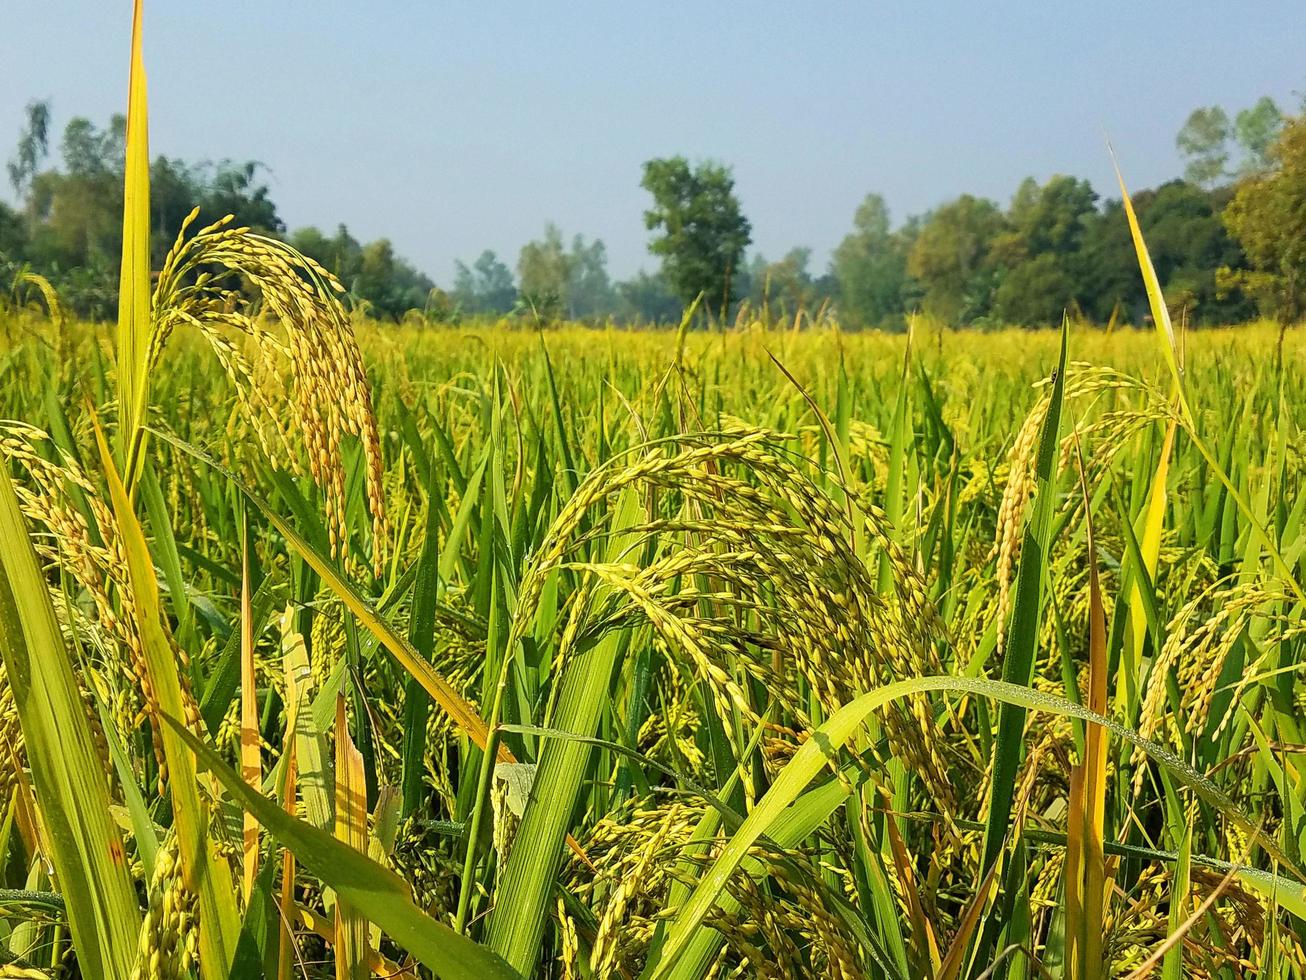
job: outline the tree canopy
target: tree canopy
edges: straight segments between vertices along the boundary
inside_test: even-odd
[[[195,229],[228,214],[267,235],[283,237],[339,277],[355,303],[377,318],[399,319],[415,309],[434,321],[518,315],[538,324],[558,319],[674,322],[695,299],[710,316],[732,316],[743,302],[763,316],[788,317],[830,309],[846,326],[900,328],[909,314],[922,310],[954,325],[1051,325],[1067,310],[1098,320],[1142,321],[1149,313],[1120,199],[1101,199],[1086,180],[1067,175],[1024,179],[1006,205],[965,193],[894,227],[884,197],[868,193],[822,272],[811,248],[797,244],[774,261],[749,250],[752,232],[729,168],[713,161],[691,164],[683,155],[648,160],[640,182],[652,199],[643,216],[657,268],[614,283],[608,272],[606,244],[547,223],[541,236],[520,247],[514,268],[488,248],[470,263],[456,261],[448,292],[399,254],[388,237],[362,242],[341,224],[330,234],[312,226],[288,231],[274,201],[269,172],[260,161],[191,161],[160,155],[151,162],[151,260],[157,269],[191,209],[200,210]],[[1257,314],[1294,319],[1306,311],[1306,121],[1286,115],[1268,96],[1232,114],[1218,105],[1193,110],[1175,139],[1186,165],[1184,177],[1135,194],[1133,202],[1168,302],[1192,323],[1233,323]],[[125,121],[117,115],[101,127],[83,117],[70,118],[57,136],[48,102],[29,102],[6,172],[17,206],[0,205],[0,280],[27,266],[53,281],[67,307],[85,317],[110,317],[117,306]]]
[[[650,242],[649,251],[662,259],[664,275],[684,304],[689,304],[701,295],[708,310],[729,310],[732,297],[738,292],[738,283],[744,252],[751,240],[751,226],[735,196],[733,176],[728,168],[714,163],[701,163],[692,167],[683,156],[646,161],[641,184],[653,197],[653,206],[644,213],[647,230],[660,232]]]

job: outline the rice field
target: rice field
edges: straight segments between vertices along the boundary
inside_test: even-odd
[[[0,978],[669,978],[1300,977],[1306,974],[1306,792],[1302,756],[1306,359],[1299,329],[1264,323],[1186,333],[1172,324],[1135,226],[1138,259],[1156,326],[971,333],[919,320],[908,337],[754,319],[679,331],[374,324],[349,307],[331,274],[284,244],[227,224],[184,228],[162,269],[149,269],[143,73],[137,47],[129,124],[122,304],[115,324],[70,322],[42,281],[0,312]]]

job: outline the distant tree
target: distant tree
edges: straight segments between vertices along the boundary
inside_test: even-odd
[[[80,315],[97,318],[112,315],[116,302],[122,224],[125,118],[116,114],[103,129],[84,117],[74,117],[64,127],[59,144],[59,165],[44,167],[50,138],[50,107],[45,101],[28,104],[25,122],[7,172],[20,200],[20,227],[14,228],[14,211],[0,212],[0,250],[6,270],[26,264],[53,281],[65,306]],[[189,211],[199,207],[198,222],[191,231],[231,213],[236,223],[277,237],[286,231],[265,179],[267,169],[257,162],[194,163],[158,155],[150,164],[152,264],[160,267]],[[363,246],[342,225],[331,239],[315,228],[299,229],[290,239],[298,248],[337,275],[357,300],[365,300],[378,315],[399,317],[409,310],[427,308],[434,283],[397,254],[385,238]]]
[[[993,296],[993,313],[1003,323],[1027,326],[1045,326],[1059,324],[1064,311],[1068,310],[1075,296],[1076,285],[1062,261],[1054,253],[1045,252],[1026,259],[1004,272]]]
[[[1284,124],[1284,114],[1275,101],[1267,96],[1260,99],[1252,106],[1239,111],[1231,122],[1225,110],[1217,106],[1204,107],[1193,111],[1176,138],[1176,145],[1188,161],[1184,175],[1188,181],[1210,189],[1230,176],[1230,144],[1235,142],[1242,152],[1242,157],[1236,169],[1239,176],[1264,172],[1270,165],[1269,150]]]
[[[683,307],[676,293],[661,273],[651,274],[641,271],[631,279],[617,283],[615,289],[617,300],[617,314],[624,322],[673,323],[681,319]]]
[[[1216,105],[1193,110],[1176,137],[1176,145],[1186,159],[1185,178],[1192,183],[1207,187],[1211,187],[1226,177],[1229,160],[1228,145],[1232,132],[1229,118],[1225,110]]]
[[[1014,197],[1007,215],[1006,228],[992,240],[989,263],[999,270],[993,298],[993,314],[1002,322],[1032,326],[1056,323],[1076,300],[1082,248],[1089,221],[1096,215],[1096,194],[1087,181],[1058,174],[1041,187],[1032,177],[1023,182]]]
[[[334,273],[334,268],[332,242],[321,230],[314,226],[307,226],[294,230],[288,237],[289,243],[303,254],[312,258]]]
[[[586,319],[606,316],[614,311],[616,299],[615,293],[607,271],[607,260],[606,247],[601,239],[595,239],[587,244],[582,236],[577,234],[573,239],[569,261],[569,274],[567,290],[567,303],[568,315],[574,319]]]
[[[1099,322],[1107,322],[1114,314],[1129,321],[1144,314],[1146,299],[1122,202],[1118,199],[1110,199],[1087,223],[1078,263],[1076,296],[1084,312]],[[1133,203],[1142,223],[1145,218],[1147,207],[1155,192],[1147,190],[1133,194]]]
[[[1237,113],[1234,124],[1234,134],[1245,155],[1240,171],[1244,174],[1254,174],[1264,172],[1272,165],[1270,150],[1283,127],[1285,118],[1281,110],[1271,97],[1262,97],[1256,104]]]
[[[995,284],[995,269],[989,261],[989,253],[995,239],[1004,229],[1004,218],[996,203],[967,194],[937,209],[926,218],[908,256],[908,272],[920,282],[924,290],[924,304],[927,311],[953,325],[969,322],[988,313]]]
[[[1293,323],[1306,314],[1306,115],[1290,120],[1269,150],[1270,171],[1244,180],[1223,213],[1223,223],[1242,246],[1251,267],[1248,271],[1222,267],[1219,278],[1226,289],[1237,287],[1254,296],[1263,313]]]
[[[398,319],[411,310],[420,310],[426,306],[434,283],[405,260],[397,256],[390,239],[381,238],[363,246],[359,258],[359,269],[352,286],[352,291],[356,297],[370,303],[374,314]]]
[[[746,269],[750,303],[779,317],[792,317],[800,311],[814,312],[827,299],[826,284],[813,277],[809,269],[812,251],[809,247],[793,247],[782,259],[770,263],[758,253],[752,262]]]
[[[1088,217],[1095,213],[1097,195],[1088,181],[1064,175],[1054,175],[1041,188],[1030,178],[1016,196],[1009,214],[1010,225],[1023,241],[1028,252],[1033,256],[1047,252],[1062,256],[1072,255],[1081,245]]]
[[[649,243],[650,252],[662,258],[664,276],[686,306],[702,293],[707,309],[727,309],[738,285],[732,280],[739,274],[744,252],[751,239],[751,227],[735,195],[733,178],[727,167],[705,162],[691,168],[684,156],[646,161],[641,186],[653,196],[653,207],[644,213],[646,228],[661,232]]]
[[[297,229],[290,237],[290,243],[300,251],[315,260],[339,279],[356,302],[363,303],[371,314],[379,318],[399,318],[409,311],[425,309],[435,283],[396,254],[392,243],[384,238],[362,245],[342,223],[330,239],[315,227]]]
[[[290,237],[290,243],[300,251],[315,260],[350,289],[361,268],[362,246],[352,235],[344,224],[339,224],[334,236],[329,237],[314,227],[298,229]]]
[[[883,198],[877,194],[869,194],[858,207],[853,220],[853,229],[833,252],[832,270],[837,283],[840,313],[850,321],[862,325],[880,325],[903,312],[903,290],[906,280],[906,255],[901,242],[891,233],[889,212]]]
[[[94,268],[104,273],[116,271],[120,250],[122,223],[122,174],[124,155],[125,119],[115,115],[106,129],[98,129],[88,120],[79,117],[68,121],[59,146],[63,169],[46,169],[32,175],[27,183],[26,209],[32,225],[30,236],[31,261],[36,268]]]
[[[527,243],[519,252],[518,272],[522,301],[537,315],[547,319],[565,315],[573,320],[604,316],[612,312],[615,298],[606,268],[606,248],[600,239],[587,243],[583,235],[574,236],[569,250],[565,245],[562,234],[556,225],[548,223],[543,239]]]
[[[200,205],[202,218],[216,220],[228,214],[232,214],[237,225],[248,226],[265,233],[279,234],[285,231],[285,226],[271,198],[268,186],[259,179],[260,172],[267,169],[256,160],[239,163],[224,161],[217,166],[203,188],[200,198],[196,203]]]
[[[519,254],[517,270],[521,301],[542,318],[551,319],[561,316],[566,309],[571,271],[571,257],[567,254],[560,229],[550,222],[545,228],[544,238],[524,245]]]
[[[39,169],[41,163],[47,154],[50,116],[50,104],[48,100],[33,100],[25,107],[25,122],[13,157],[7,166],[10,182],[16,194],[22,195]]]
[[[1235,269],[1245,267],[1243,253],[1221,224],[1220,211],[1228,191],[1207,191],[1180,179],[1153,190],[1142,191],[1132,196],[1135,209],[1165,296],[1174,313],[1184,313],[1197,323],[1237,322],[1252,312],[1243,297],[1219,288],[1214,271],[1222,265]],[[1138,323],[1147,314],[1146,297],[1133,253],[1128,226],[1120,200],[1111,200],[1087,225],[1079,266],[1077,295],[1085,310],[1099,320],[1106,320],[1119,303],[1119,314]]]
[[[1145,217],[1139,215],[1153,262],[1172,311],[1185,313],[1193,321],[1211,324],[1235,322],[1246,317],[1251,311],[1240,297],[1223,294],[1216,284],[1215,270],[1221,267],[1242,268],[1245,264],[1245,255],[1223,226],[1220,215],[1221,206],[1227,199],[1227,191],[1207,192],[1186,182],[1177,180],[1161,185],[1147,204]]]
[[[194,168],[183,160],[159,155],[152,161],[150,169],[151,240],[152,260],[155,266],[161,265],[183,221],[192,209],[199,204],[197,188],[201,181]]]
[[[455,281],[451,296],[458,308],[466,314],[479,315],[502,315],[508,313],[517,301],[518,293],[511,271],[497,256],[494,251],[486,249],[473,263],[470,267],[460,261],[455,262]]]
[[[0,201],[0,257],[6,258],[16,265],[20,254],[25,250],[26,238],[22,222],[18,214],[4,203]]]

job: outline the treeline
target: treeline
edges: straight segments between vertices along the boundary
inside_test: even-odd
[[[1042,184],[1027,178],[1006,206],[967,194],[894,227],[883,197],[867,195],[825,271],[812,270],[811,249],[797,247],[775,262],[748,250],[752,236],[727,167],[676,157],[646,162],[641,185],[652,199],[643,219],[660,269],[617,282],[609,278],[605,244],[547,225],[541,238],[523,245],[513,268],[489,249],[468,263],[459,261],[445,288],[396,254],[388,238],[362,244],[342,225],[331,235],[313,227],[287,231],[258,162],[192,163],[160,155],[151,166],[152,245],[157,268],[188,211],[198,205],[202,223],[233,213],[237,222],[285,239],[332,271],[367,312],[385,320],[417,315],[436,323],[483,317],[664,322],[677,320],[691,302],[712,315],[735,316],[742,303],[773,316],[834,314],[844,325],[896,328],[915,310],[957,325],[1042,325],[1057,322],[1064,311],[1100,322],[1142,322],[1147,308],[1121,199],[1102,196],[1085,180],[1059,174]],[[1231,323],[1262,315],[1296,321],[1306,306],[1306,119],[1286,115],[1268,98],[1232,116],[1217,106],[1195,110],[1175,140],[1188,165],[1183,177],[1133,195],[1135,208],[1169,304],[1192,323]],[[0,276],[29,267],[53,281],[66,306],[85,317],[108,318],[115,313],[122,211],[123,119],[117,116],[102,130],[83,117],[70,120],[52,154],[49,103],[33,102],[7,170],[18,207],[0,206]]]

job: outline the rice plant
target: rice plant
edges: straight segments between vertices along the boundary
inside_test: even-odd
[[[81,978],[498,977],[1302,977],[1306,972],[1303,692],[1303,353],[1270,324],[1176,336],[1136,222],[1132,229],[1156,331],[967,334],[940,327],[930,341],[743,319],[721,333],[375,325],[351,310],[332,275],[286,245],[224,222],[183,225],[162,269],[149,269],[147,120],[139,2],[133,33],[121,312],[115,329],[66,320],[49,285],[34,280],[43,308],[5,313],[0,414],[0,976]]]

